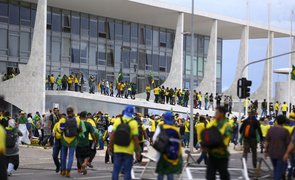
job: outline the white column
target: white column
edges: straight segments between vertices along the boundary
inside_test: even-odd
[[[248,52],[249,34],[249,26],[245,25],[242,30],[241,34],[240,43],[239,53],[238,60],[236,68],[235,78],[230,88],[223,92],[226,95],[232,95],[233,97],[233,99],[238,99],[237,94],[237,82],[240,77],[242,69],[248,62]],[[248,68],[246,68],[243,74],[243,77],[248,77]]]
[[[272,79],[273,81],[272,72],[272,65],[273,67],[272,59],[271,59],[267,61],[267,99],[266,97],[267,105],[267,113],[269,110],[269,103],[271,102],[272,96]],[[267,58],[269,58],[273,56],[273,43],[274,33],[269,31],[268,34],[268,45],[267,54]]]
[[[176,27],[174,44],[173,49],[172,60],[171,65],[170,72],[166,80],[163,85],[163,86],[173,88],[182,88],[183,82],[183,39],[184,19],[184,15],[183,13],[179,13]]]
[[[197,88],[198,91],[202,91],[202,93],[206,93],[206,92],[215,94],[216,92],[216,72],[217,52],[217,48],[218,28],[218,21],[216,20],[214,20],[212,24],[210,38],[208,50],[207,61],[206,66],[204,69],[204,75],[203,79]]]

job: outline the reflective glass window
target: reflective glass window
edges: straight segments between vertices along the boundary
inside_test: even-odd
[[[80,45],[80,62],[83,63],[87,63],[88,59],[88,42],[81,42]]]
[[[167,42],[166,32],[164,31],[160,31],[160,46],[162,47],[166,47],[166,40]]]
[[[197,69],[198,65],[197,67],[197,61],[196,57],[194,57],[192,62],[193,74],[195,76],[197,76]]]
[[[90,37],[96,38],[98,33],[97,30],[98,32],[97,27],[97,19],[95,17],[91,17],[90,22]]]
[[[30,17],[31,13],[30,10],[30,6],[22,6],[21,8],[20,6],[20,11],[21,25],[28,26],[30,26],[30,22],[31,24],[30,20],[31,19]]]
[[[191,52],[191,36],[185,36],[185,51],[188,52],[186,53]]]
[[[139,44],[145,45],[146,44],[145,33],[145,27],[142,25],[140,25],[139,28]]]
[[[65,32],[70,33],[71,31],[71,20],[70,13],[69,11],[65,11],[64,9],[63,13],[62,18],[63,16],[62,20],[62,24],[63,32]]]
[[[138,27],[136,23],[131,23],[131,42],[133,43],[137,43],[138,37],[138,28],[137,30]]]
[[[217,47],[217,55],[218,59],[220,59],[221,61],[222,53],[222,40],[218,40]]]
[[[124,22],[123,25],[123,41],[126,42],[130,42],[130,23],[126,22]]]
[[[191,56],[186,56],[185,65],[185,73],[186,75],[190,75],[191,65]]]
[[[114,67],[114,50],[112,46],[108,46],[107,49],[107,66],[112,67]]]
[[[219,63],[217,63],[216,70],[216,77],[220,79],[221,79],[222,67],[223,66]]]
[[[139,70],[145,70],[146,58],[146,54],[145,50],[139,50]]]
[[[61,15],[59,11],[57,10],[53,10],[52,15],[52,31],[60,32],[61,30]]]
[[[89,30],[89,19],[88,15],[83,14],[82,16],[81,14],[81,35],[86,36],[88,36]]]
[[[170,72],[172,59],[172,55],[170,54],[166,54],[167,60],[167,72]]]
[[[98,54],[99,58],[98,56],[99,60],[98,58],[98,64],[101,65],[105,65],[106,57],[106,49],[105,45],[99,45],[98,48]]]
[[[65,57],[69,57],[70,55],[71,43],[70,38],[64,37],[62,43],[62,56]]]
[[[116,21],[115,24],[115,39],[118,40],[122,40],[122,22],[120,21]]]
[[[152,65],[152,54],[150,50],[145,51],[147,52],[146,66],[147,65]]]
[[[78,13],[72,13],[71,20],[71,30],[72,34],[75,34],[80,35],[80,17]]]
[[[6,50],[7,48],[7,41],[8,39],[7,35],[8,37],[7,30],[8,29],[0,29],[0,40],[1,38],[0,43],[0,50]]]
[[[96,65],[97,57],[97,47],[96,43],[90,43],[89,48],[89,65]]]
[[[30,37],[30,33],[28,32],[20,32],[20,51],[22,52],[26,52],[27,54],[30,50],[30,41],[31,41]]]
[[[158,72],[159,70],[159,56],[158,52],[153,52],[152,60],[153,62],[152,61],[153,69],[154,71]]]
[[[114,36],[115,30],[115,24],[113,20],[112,19],[108,19],[108,21],[106,23],[106,35],[107,39],[114,40],[115,34]]]
[[[146,45],[148,46],[152,46],[152,40],[153,42],[152,36],[153,30],[152,32],[152,27],[146,27]]]
[[[137,63],[138,56],[138,52],[136,48],[132,48],[131,51],[130,55],[130,59],[132,64],[137,64],[138,62]]]
[[[166,57],[164,52],[160,52],[159,61],[159,69],[161,72],[165,72],[166,70]]]
[[[9,3],[0,1],[0,22],[4,22],[7,23],[8,21],[8,4]]]
[[[172,49],[174,44],[173,45],[174,41],[174,33],[171,32],[167,32],[167,46],[166,47],[170,49]]]
[[[202,76],[203,74],[204,61],[202,57],[198,57],[198,76]]]
[[[60,62],[61,48],[61,39],[58,37],[52,37],[52,61]]]
[[[47,29],[51,29],[52,23],[51,13],[51,9],[49,6],[47,9]]]
[[[16,4],[10,3],[9,6],[9,23],[15,25],[19,25],[19,6]]]
[[[118,45],[116,45],[115,48],[115,64],[117,64],[117,65],[121,63],[121,55],[122,47]]]
[[[123,68],[130,68],[130,48],[123,48],[122,51],[122,60]]]
[[[80,57],[79,42],[77,41],[72,41],[71,47],[72,46],[71,51],[72,55],[71,53],[72,63],[80,63]]]
[[[18,33],[15,33],[15,34],[11,32],[10,33],[12,34],[9,34],[9,42],[8,40],[9,46],[9,56],[18,57],[19,53],[19,37]]]
[[[153,47],[159,47],[159,30],[156,28],[154,28],[153,31]]]
[[[104,38],[106,38],[106,26],[105,19],[101,18],[99,18],[98,23],[98,25],[99,37]]]

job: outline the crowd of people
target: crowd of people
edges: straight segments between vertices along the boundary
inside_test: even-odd
[[[52,147],[52,157],[57,171],[61,176],[70,177],[75,153],[77,160],[77,171],[86,176],[88,168],[93,168],[93,163],[97,150],[105,150],[105,163],[113,163],[113,169],[112,176],[114,180],[118,179],[120,173],[124,172],[124,179],[131,179],[131,169],[134,163],[142,161],[142,152],[147,144],[151,145],[158,151],[156,171],[158,179],[162,179],[167,175],[169,179],[173,179],[173,175],[181,173],[183,168],[182,149],[190,146],[190,118],[173,112],[167,112],[161,115],[152,115],[137,113],[132,105],[128,105],[121,114],[114,116],[101,112],[93,113],[85,111],[78,113],[71,107],[67,108],[65,113],[61,112],[57,107],[42,115],[37,112],[33,115],[29,113],[22,112],[12,115],[8,112],[1,112],[0,117],[0,159],[0,167],[5,167],[5,174],[11,175],[19,167],[19,144],[29,144],[34,141],[45,148]],[[251,149],[253,166],[257,169],[257,152],[259,143],[261,153],[265,153],[265,157],[270,157],[274,167],[274,179],[281,179],[287,170],[288,179],[295,175],[295,156],[292,152],[295,148],[295,136],[293,132],[295,125],[295,109],[293,109],[288,118],[284,115],[279,115],[275,118],[268,116],[258,119],[256,108],[248,109],[247,117],[240,121],[234,116],[229,114],[227,108],[223,106],[217,106],[215,116],[195,114],[193,121],[194,128],[193,137],[193,147],[202,151],[197,163],[203,163],[207,165],[206,179],[214,179],[218,170],[221,179],[226,180],[231,179],[228,171],[229,155],[228,145],[233,142],[234,147],[239,144],[244,146],[243,155],[246,159]]]

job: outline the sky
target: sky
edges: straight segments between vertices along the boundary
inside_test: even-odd
[[[291,27],[290,19],[292,10],[295,11],[295,0],[248,0],[249,8],[249,21],[265,25],[268,25],[268,4],[271,4],[270,13],[270,26],[285,29],[290,31]],[[247,0],[195,0],[195,11],[199,10],[245,20],[247,19]],[[232,84],[235,76],[235,71],[237,63],[240,40],[228,40],[223,42],[223,50],[222,89],[225,90]],[[267,49],[267,40],[263,39],[249,40],[249,62],[261,59],[266,57]],[[259,63],[249,67],[249,79],[252,80],[252,86],[251,91],[254,92],[259,86],[262,80],[263,71],[264,67],[264,63]],[[290,51],[290,38],[276,38],[273,42],[273,55],[284,53]],[[288,67],[289,56],[285,56],[280,58],[275,59],[273,63],[273,69]],[[159,1],[169,3],[189,8],[191,8],[191,0],[156,0]],[[287,76],[283,75],[273,74],[273,82],[282,81],[287,81]],[[295,29],[295,17],[293,17],[293,29]],[[275,83],[273,83],[273,90],[275,86]]]

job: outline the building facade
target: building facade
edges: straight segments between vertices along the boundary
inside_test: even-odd
[[[170,71],[175,33],[175,30],[166,28],[117,19],[52,7],[47,7],[47,32],[46,65],[46,74],[60,75],[82,72],[87,79],[90,75],[94,75],[98,80],[103,79],[113,83],[117,78],[119,72],[122,68],[124,82],[125,81],[136,83],[138,92],[144,92],[145,86],[148,82],[148,77],[152,72],[156,85],[161,85],[165,80]],[[27,63],[30,55],[32,38],[36,13],[36,4],[12,0],[0,0],[0,74],[10,73],[12,71],[18,71],[18,65]],[[191,68],[194,76],[194,85],[196,88],[201,81],[204,75],[204,68],[206,64],[210,37],[203,35],[195,35],[195,56],[192,61],[190,56],[191,46],[191,37],[188,35],[184,35],[184,69],[178,69],[183,72],[183,88],[189,88],[189,79]],[[217,91],[221,93],[221,85],[222,79],[221,75],[222,63],[222,39],[218,37],[217,58],[217,74],[216,78],[217,86]]]

